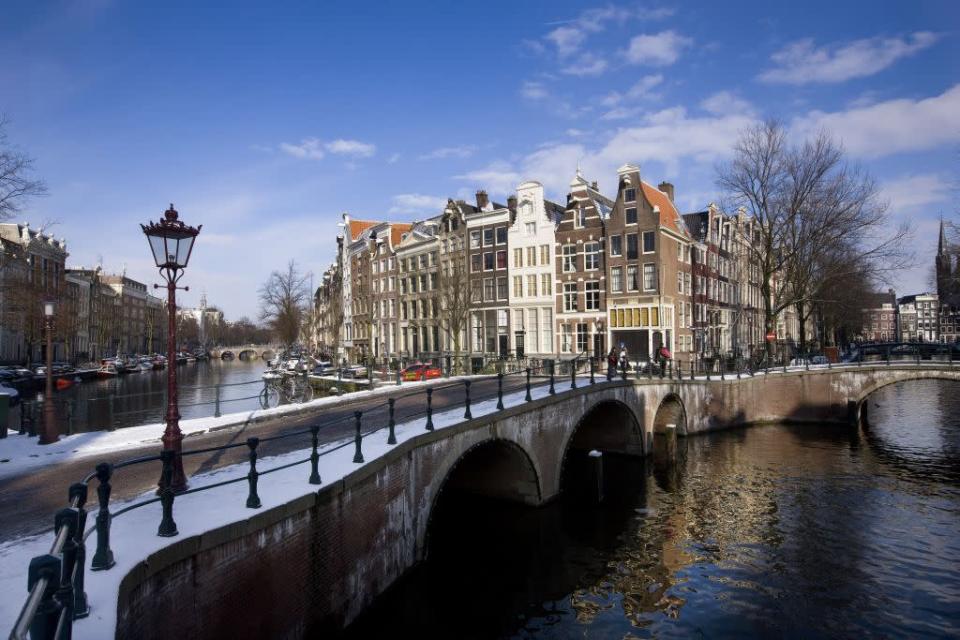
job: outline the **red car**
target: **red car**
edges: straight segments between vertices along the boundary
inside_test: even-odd
[[[440,378],[442,374],[440,368],[433,365],[420,363],[416,363],[410,365],[401,371],[402,380],[407,381],[413,381]]]

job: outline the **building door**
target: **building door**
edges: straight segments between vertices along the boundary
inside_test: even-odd
[[[604,335],[603,333],[595,333],[593,337],[593,357],[601,357],[606,354]]]
[[[515,345],[516,357],[519,359],[523,359],[525,352],[525,331],[515,331]]]
[[[499,344],[499,348],[498,352],[500,357],[504,358],[508,357],[509,351],[508,336],[504,334],[498,336]]]

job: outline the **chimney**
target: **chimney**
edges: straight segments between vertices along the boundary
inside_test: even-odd
[[[507,200],[507,204],[508,208],[511,212],[516,211],[517,205],[517,197],[514,195],[510,195]]]
[[[476,193],[476,199],[477,207],[482,210],[488,206],[489,202],[488,193],[484,190],[478,190]]]
[[[591,184],[591,188],[596,191],[599,191],[598,183],[597,181],[593,181]]]
[[[675,201],[674,200],[674,185],[668,182],[661,182],[658,186],[659,190],[667,194],[671,202]]]

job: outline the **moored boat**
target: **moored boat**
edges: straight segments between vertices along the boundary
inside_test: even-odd
[[[97,371],[97,376],[100,378],[109,378],[118,376],[118,371],[116,367],[113,363],[104,363]]]

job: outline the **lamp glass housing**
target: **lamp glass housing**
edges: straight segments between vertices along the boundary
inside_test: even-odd
[[[43,313],[46,318],[52,318],[55,314],[55,302],[51,300],[45,300],[43,303]]]

